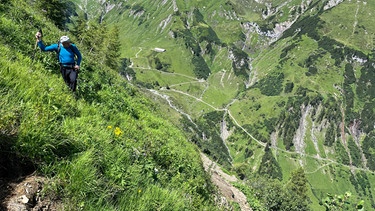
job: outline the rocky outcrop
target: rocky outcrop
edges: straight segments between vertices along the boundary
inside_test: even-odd
[[[329,0],[327,4],[324,6],[324,10],[327,10],[334,7],[343,2],[343,0]]]
[[[30,175],[18,183],[12,183],[7,187],[11,189],[10,194],[5,200],[2,205],[9,211],[23,211],[52,210],[62,210],[62,205],[60,201],[42,195],[41,192],[47,180],[46,178],[38,176]]]
[[[306,106],[302,105],[301,109],[302,117],[301,117],[299,126],[294,137],[293,142],[295,149],[296,152],[301,155],[305,155],[305,146],[306,148],[305,140],[305,136],[307,129],[307,125],[308,125],[307,121],[307,117],[309,116],[312,106],[310,105]],[[302,161],[301,160],[301,165],[303,165]]]

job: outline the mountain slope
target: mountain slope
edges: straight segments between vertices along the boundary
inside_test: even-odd
[[[87,16],[117,26],[120,32],[121,52],[127,61],[122,73],[134,84],[144,87],[145,93],[160,104],[165,116],[188,134],[192,142],[196,143],[205,153],[228,169],[237,173],[239,177],[249,182],[250,188],[254,182],[253,175],[259,175],[285,181],[291,176],[292,169],[303,167],[310,186],[311,207],[315,210],[322,209],[323,200],[327,193],[340,194],[350,190],[359,199],[365,200],[366,208],[375,207],[374,196],[371,190],[374,184],[373,135],[373,53],[374,28],[371,23],[372,11],[375,7],[374,3],[365,1],[315,0],[265,1],[245,0],[217,1],[198,1],[166,0],[146,1],[131,0],[127,1],[75,1]],[[154,48],[164,48],[166,52],[157,52]]]
[[[373,2],[313,1],[177,1],[127,1],[115,6],[106,15],[104,20],[121,27],[122,54],[131,60],[137,83],[168,100],[170,105],[183,116],[182,128],[195,131],[191,138],[204,151],[227,167],[232,168],[245,163],[255,170],[264,165],[261,158],[265,155],[263,147],[267,142],[272,147],[275,164],[259,171],[276,178],[288,178],[290,170],[298,166],[303,166],[310,183],[315,208],[326,193],[342,193],[349,190],[367,201],[367,206],[373,205],[372,180],[374,167],[372,159],[373,108],[372,73],[372,55],[374,31],[371,21]],[[156,53],[152,51],[156,47],[166,48],[166,53]],[[173,114],[175,122],[180,120]],[[248,169],[245,175],[251,177]]]
[[[115,71],[105,65],[108,53],[114,53],[103,47],[98,52],[93,46],[81,44],[78,38],[69,33],[68,34],[82,52],[84,60],[80,71],[78,93],[71,93],[63,82],[59,73],[55,53],[43,53],[35,48],[34,33],[41,27],[44,33],[44,43],[50,44],[63,34],[48,17],[44,16],[43,9],[48,6],[55,7],[54,2],[47,1],[40,8],[34,1],[0,1],[0,33],[2,37],[0,51],[0,176],[0,188],[9,188],[5,181],[14,180],[32,173],[48,177],[51,182],[43,188],[40,197],[61,201],[65,210],[115,210],[120,209],[143,210],[157,210],[166,208],[176,210],[212,210],[217,209],[214,203],[214,189],[203,167],[197,148],[187,141],[183,133],[161,117],[157,107]],[[107,43],[111,36],[107,33],[101,33],[100,29],[91,24],[90,31],[80,34],[87,37],[101,35],[96,47],[100,47],[99,43]],[[0,209],[4,208],[3,199],[3,189],[0,196],[1,203]],[[29,199],[31,204],[38,199]]]

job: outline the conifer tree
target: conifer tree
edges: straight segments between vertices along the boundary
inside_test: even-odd
[[[79,13],[78,15],[70,18],[69,30],[73,35],[77,37],[80,44],[81,44],[83,40],[82,36],[85,31],[88,27],[88,21],[87,14],[85,13]]]
[[[46,17],[53,21],[55,25],[61,29],[63,29],[67,19],[68,8],[67,3],[65,0],[38,0],[40,1],[36,1],[36,4],[39,9],[43,12],[44,12]]]
[[[274,157],[270,148],[269,144],[267,144],[264,151],[266,152],[262,158],[262,162],[259,168],[258,173],[261,175],[263,175],[273,179],[279,179],[281,182],[283,174],[282,173],[280,165],[278,163]]]
[[[112,69],[118,69],[119,65],[120,51],[119,30],[117,26],[116,26],[110,30],[107,34],[106,45],[105,60],[105,64]]]
[[[95,22],[91,21],[85,29],[80,35],[80,40],[81,38],[82,45],[86,47],[91,55],[95,60],[96,61],[103,61],[103,57],[105,52],[103,52],[103,44],[105,40],[106,36],[106,25],[104,24],[99,24]]]
[[[310,200],[307,194],[308,189],[307,184],[308,181],[304,172],[303,168],[299,168],[294,171],[293,171],[291,176],[286,186],[286,195],[285,200],[283,203],[283,210],[294,211],[292,210],[299,211],[310,210],[309,205]]]

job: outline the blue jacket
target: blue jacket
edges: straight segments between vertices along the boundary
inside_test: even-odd
[[[70,45],[73,47],[64,48],[62,44],[60,44],[59,62],[63,64],[76,64],[80,66],[81,60],[82,60],[82,56],[76,45],[72,44]],[[58,49],[58,44],[54,44],[47,46],[46,47],[42,41],[38,41],[38,45],[41,50],[44,51],[57,51]],[[77,61],[75,62],[75,54],[77,57]]]

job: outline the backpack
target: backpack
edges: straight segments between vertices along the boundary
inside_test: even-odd
[[[59,58],[59,56],[61,49],[61,43],[59,40],[57,44],[58,45],[57,52],[56,50],[57,56],[57,60],[60,64]],[[76,54],[74,49],[72,45],[69,46],[69,47],[74,54]]]

